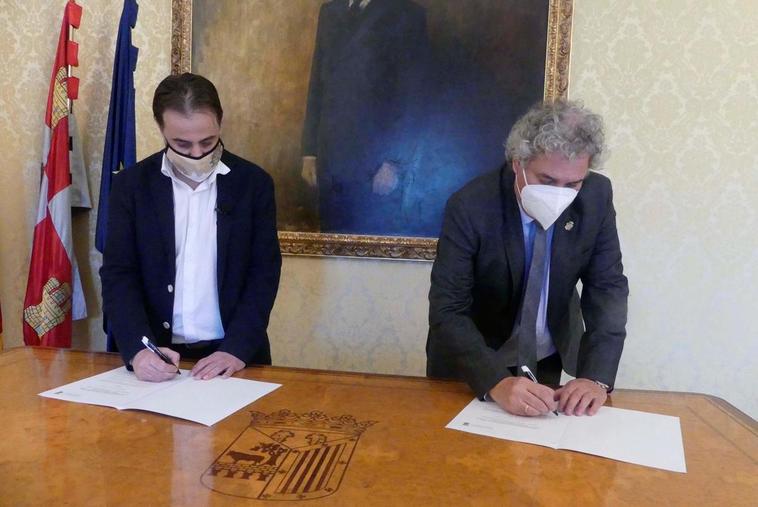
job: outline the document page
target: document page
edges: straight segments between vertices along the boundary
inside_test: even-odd
[[[569,417],[573,420],[562,437],[561,448],[608,457],[616,460],[678,472],[686,473],[686,468],[679,417],[670,416],[610,407],[602,407],[595,416]]]
[[[146,410],[193,421],[210,426],[278,388],[281,384],[275,384],[231,377],[226,379],[218,377],[210,380],[202,380],[191,378],[188,373],[187,380],[175,384],[169,390],[160,392],[153,396],[143,397],[130,403],[128,408]]]
[[[483,402],[475,399],[458,414],[445,428],[454,429],[491,437],[512,440],[555,448],[559,448],[562,436],[565,431],[569,421],[569,417],[557,416],[551,413],[543,417],[524,417],[513,415],[503,410],[493,402]]]
[[[186,379],[187,375],[185,370],[173,380],[159,383],[146,382],[138,380],[135,375],[124,367],[119,368],[52,389],[39,394],[40,396],[68,401],[107,406],[119,409],[128,408],[131,403],[141,398],[166,389]]]
[[[603,406],[595,416],[573,416],[548,414],[540,417],[525,417],[509,414],[492,402],[484,402],[474,399],[445,427],[466,432],[503,439],[545,446],[557,449],[573,450],[617,460],[677,472],[687,473],[679,418],[675,417]]]
[[[210,426],[278,388],[280,384],[269,383],[231,377],[227,379],[217,378],[209,380],[198,380],[191,377],[189,370],[184,370],[172,380],[158,383],[139,381],[133,373],[122,367],[40,393],[44,397],[87,404],[102,405],[122,409],[141,409],[189,420]]]

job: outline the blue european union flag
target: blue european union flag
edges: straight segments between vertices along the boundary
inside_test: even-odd
[[[107,127],[105,139],[96,231],[95,245],[98,251],[104,252],[107,231],[109,202],[112,175],[136,163],[135,100],[134,75],[137,61],[138,49],[132,45],[132,30],[135,26],[138,12],[137,0],[125,0],[119,26],[116,47]]]
[[[136,160],[135,105],[134,72],[136,68],[138,49],[132,45],[132,30],[136,25],[138,6],[136,0],[124,0],[124,5],[120,19],[115,54],[107,128],[106,132],[100,188],[95,243],[97,250],[103,253],[105,246],[109,211],[109,200],[112,175],[135,164]],[[108,336],[107,351],[118,351],[115,342],[110,331],[107,316],[103,314],[103,327]]]

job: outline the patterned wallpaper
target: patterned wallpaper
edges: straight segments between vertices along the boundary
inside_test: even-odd
[[[631,286],[629,334],[617,384],[621,387],[705,392],[722,397],[754,417],[758,417],[758,401],[755,394],[758,348],[758,323],[747,317],[756,310],[758,251],[758,153],[753,149],[758,138],[758,76],[753,61],[758,51],[758,12],[752,0],[701,2],[694,0],[650,0],[644,3],[615,0],[575,0],[570,94],[606,115],[611,153],[605,171],[614,181],[622,245]],[[284,365],[424,375],[430,263],[285,257],[280,291],[269,327],[274,363]],[[7,0],[8,8],[0,9],[0,35],[7,71],[0,78],[0,126],[5,134],[0,140],[5,163],[0,168],[0,299],[4,309],[6,346],[20,344],[20,318],[37,190],[42,114],[62,2]],[[96,190],[110,85],[111,62],[121,2],[84,0],[85,15],[80,33],[82,91],[76,107],[93,186]],[[153,87],[169,69],[170,1],[141,2],[134,43],[142,50],[137,74],[139,155],[144,156],[162,144],[148,111]],[[78,330],[76,346],[102,349],[105,343],[99,328],[97,269],[101,260],[92,247],[93,212],[74,219],[80,260],[91,259],[85,275],[92,319]]]
[[[426,262],[377,260],[340,258],[314,258],[286,256],[284,260],[279,294],[271,318],[269,332],[272,344],[272,358],[275,364],[313,368],[348,370],[425,376],[425,348],[427,327],[429,279],[432,263]]]
[[[49,81],[65,0],[0,0],[0,45],[3,49],[3,72],[0,76],[0,153],[4,154],[0,172],[0,304],[3,310],[5,347],[22,344],[21,323],[22,304],[25,291],[33,225],[38,197],[43,126]],[[73,71],[81,80],[79,98],[74,104],[94,201],[98,193],[117,29],[123,2],[111,0],[83,0],[78,2],[84,9],[81,25],[74,37],[80,46],[79,58],[80,66]],[[152,118],[150,106],[155,85],[170,72],[171,0],[140,2],[139,17],[133,35],[134,44],[141,50],[135,77],[137,100],[138,159],[162,147],[161,138]],[[102,258],[94,248],[94,231],[96,215],[94,210],[75,213],[73,220],[75,247],[80,265],[90,319],[75,323],[74,346],[80,348],[105,348],[101,329],[100,288],[97,272]]]
[[[754,64],[758,49],[758,8],[753,0],[706,2],[692,0],[629,2],[598,0],[578,0],[575,16],[569,93],[600,111],[607,119],[611,152],[606,171],[613,180],[625,266],[630,282],[630,310],[627,342],[619,373],[619,386],[638,388],[706,392],[726,399],[754,417],[758,417],[758,399],[755,388],[758,377],[758,323],[752,317],[758,301],[758,150],[758,70]]]

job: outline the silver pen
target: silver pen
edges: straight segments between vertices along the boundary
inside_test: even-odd
[[[538,382],[536,378],[530,369],[527,365],[523,365],[522,367],[521,365],[521,371],[525,373],[529,378],[529,379],[535,383],[539,383]],[[557,416],[559,415],[557,410],[553,410],[552,412]]]

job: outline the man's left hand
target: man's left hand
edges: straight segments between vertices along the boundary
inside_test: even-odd
[[[399,170],[398,166],[391,162],[385,161],[381,166],[373,178],[372,187],[373,193],[383,196],[389,195],[398,187],[399,181]]]
[[[559,401],[558,406],[560,411],[567,415],[595,415],[607,399],[607,393],[605,389],[590,379],[578,378],[570,381],[565,385],[555,391],[556,399]]]
[[[228,378],[234,373],[244,368],[245,366],[244,362],[231,354],[221,351],[217,351],[198,361],[190,372],[192,376],[203,380],[207,380],[219,376],[223,378]]]

